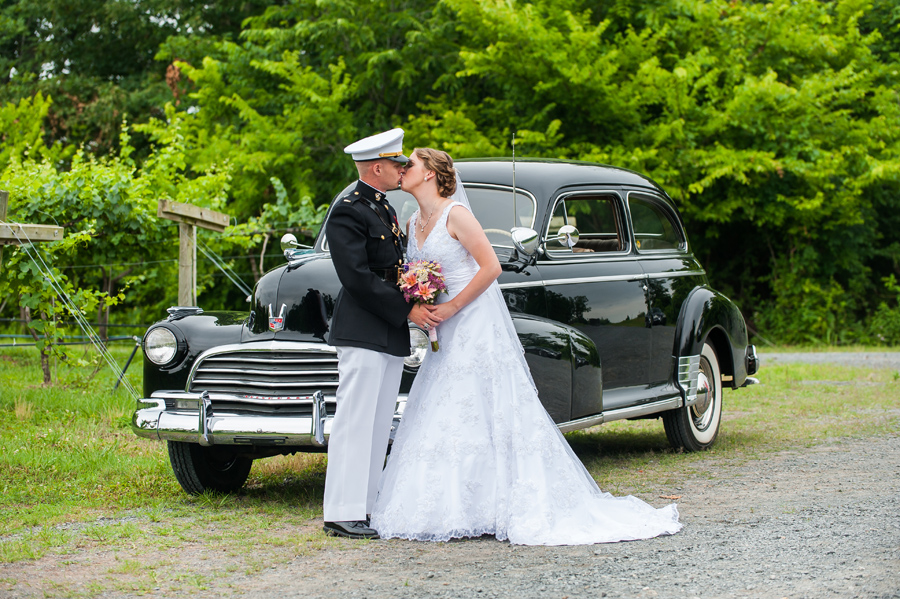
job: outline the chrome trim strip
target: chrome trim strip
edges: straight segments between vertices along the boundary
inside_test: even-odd
[[[306,364],[336,364],[338,361],[336,357],[332,359],[327,358],[303,360],[305,359],[285,359],[279,360],[279,363],[289,363],[294,362]],[[272,362],[271,358],[267,359],[259,358],[243,358],[241,362],[270,364]],[[230,360],[230,358],[223,356],[212,356],[205,359],[209,362],[225,362]]]
[[[601,412],[601,414],[563,423],[557,425],[561,433],[565,433],[590,427],[604,423],[604,416]]]
[[[578,284],[597,282],[632,281],[639,281],[647,279],[646,275],[627,274],[629,275],[615,275],[591,277],[584,277],[565,279],[555,279],[539,281],[532,281],[520,283],[506,283],[498,285],[503,289],[533,287],[557,285]]]
[[[203,352],[196,358],[186,381],[185,391],[189,392],[198,368],[206,358],[227,353],[234,353],[266,351],[317,353],[323,355],[332,354],[336,356],[337,350],[332,346],[320,343],[269,340],[256,342],[224,345],[212,348]]]
[[[666,410],[680,408],[683,404],[683,399],[679,396],[646,404],[609,411],[604,413],[606,422],[636,417],[644,415],[656,413]]]
[[[707,274],[705,270],[680,270],[669,272],[656,272],[647,274],[633,275],[611,275],[600,277],[582,277],[567,279],[550,279],[542,281],[529,281],[522,283],[500,283],[500,289],[516,289],[522,287],[547,287],[551,285],[575,285],[585,283],[607,283],[613,281],[642,281],[648,279],[675,277],[699,276]]]
[[[535,287],[540,287],[544,286],[544,281],[527,281],[529,282],[507,283],[499,284],[500,289],[522,288]]]
[[[665,278],[687,276],[703,276],[707,274],[704,268],[699,270],[678,271],[647,273],[648,278]]]
[[[274,388],[311,387],[337,387],[338,382],[320,381],[310,381],[306,382],[302,381],[248,381],[222,378],[214,379],[209,379],[198,377],[191,383],[196,384],[232,385],[238,387],[257,387],[255,386]]]
[[[548,260],[538,263],[539,265],[544,264],[561,265],[582,264],[587,261],[593,263],[623,262],[628,261],[635,262],[639,262],[639,257],[632,254],[624,254],[616,253],[610,257],[607,253],[583,253],[577,255],[585,257],[562,260],[558,260],[554,256],[550,255]],[[547,250],[547,255],[557,250]]]
[[[677,374],[677,378],[679,385],[684,393],[684,399],[685,405],[690,406],[696,402],[698,394],[699,377],[700,369],[700,355],[694,355],[692,356],[683,356],[678,358]]]
[[[615,275],[591,277],[584,277],[561,279],[543,280],[544,286],[557,285],[577,284],[599,282],[630,281],[640,281],[648,279],[646,274],[628,274],[626,275]]]
[[[290,268],[295,268],[317,257],[321,253],[315,252],[310,253],[308,252],[298,256],[287,259],[287,263]]]
[[[655,402],[607,411],[600,414],[558,424],[560,432],[565,433],[590,427],[612,421],[636,417],[681,407],[683,403],[681,397],[676,396]]]
[[[590,277],[584,277],[565,279],[554,279],[539,281],[533,281],[517,283],[506,283],[498,285],[501,289],[520,288],[557,285],[579,284],[599,282],[630,281],[639,281],[651,278],[664,278],[673,277],[706,275],[706,271],[702,269],[700,270],[665,272],[661,273],[617,275]]]
[[[203,367],[203,373],[229,373],[243,375],[279,376],[325,375],[334,374],[335,370],[264,370],[252,368],[233,368]]]
[[[287,396],[266,398],[258,396],[247,397],[226,393],[211,391],[209,395],[210,399],[219,402],[244,403],[252,405],[275,406],[294,406],[311,405],[313,401],[313,394],[302,396]],[[161,400],[164,408],[166,399],[178,401],[199,401],[201,394],[196,392],[172,391],[157,391],[152,394],[151,399],[142,399],[141,402],[147,402]],[[325,395],[325,399],[332,402],[336,401],[334,395]]]

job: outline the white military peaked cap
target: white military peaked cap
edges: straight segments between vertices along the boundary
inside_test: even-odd
[[[408,158],[403,155],[402,143],[404,132],[402,128],[395,129],[364,138],[351,144],[344,148],[345,153],[350,154],[355,162],[374,160],[384,158],[403,163],[408,162]]]

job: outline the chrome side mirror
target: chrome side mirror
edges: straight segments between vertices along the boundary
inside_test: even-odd
[[[281,248],[283,252],[285,252],[290,249],[297,247],[298,243],[296,237],[292,233],[288,233],[283,235],[281,239]]]
[[[556,237],[550,238],[546,241],[557,241],[560,245],[568,247],[570,249],[576,245],[579,239],[579,232],[576,227],[569,225],[564,225],[559,230]]]
[[[298,243],[294,234],[288,233],[282,236],[280,244],[286,259],[290,261],[296,258],[300,254],[304,253],[304,250],[312,249],[311,247]]]
[[[525,255],[530,257],[534,254],[538,246],[538,233],[532,229],[523,227],[515,227],[510,230],[511,237],[516,250]]]

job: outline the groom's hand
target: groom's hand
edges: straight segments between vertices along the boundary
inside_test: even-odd
[[[413,307],[408,316],[409,320],[418,326],[427,329],[440,323],[444,319],[434,314],[435,306],[425,304],[417,303]]]

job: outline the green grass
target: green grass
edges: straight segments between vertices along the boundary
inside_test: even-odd
[[[114,392],[115,377],[108,368],[86,384],[84,372],[59,365],[57,386],[43,388],[36,351],[22,348],[0,352],[0,563],[38,559],[50,552],[64,554],[82,547],[126,547],[145,543],[163,550],[175,543],[198,541],[235,546],[265,528],[270,532],[263,544],[276,546],[296,543],[289,532],[279,532],[279,525],[289,529],[320,515],[326,462],[323,455],[305,454],[258,461],[242,494],[231,496],[212,494],[190,497],[181,490],[170,469],[165,444],[136,437],[129,427],[135,400],[122,388]],[[139,361],[129,368],[128,376],[135,389],[141,389]],[[126,362],[130,348],[112,349],[119,364]],[[182,582],[195,587],[199,580],[188,577]]]
[[[82,550],[125,552],[107,576],[78,587],[46,588],[49,593],[76,597],[119,589],[142,593],[161,586],[162,592],[209,590],[209,577],[180,569],[178,556],[200,543],[207,553],[222,552],[222,572],[254,572],[308,553],[356,546],[324,536],[319,529],[326,459],[320,454],[302,454],[257,461],[241,494],[188,496],[180,489],[170,469],[165,444],[135,437],[128,426],[135,402],[123,389],[113,392],[114,377],[107,368],[87,383],[83,372],[58,367],[59,385],[42,388],[36,351],[24,348],[0,352],[0,564],[52,558],[73,561]],[[725,393],[724,418],[717,444],[708,452],[684,455],[670,449],[660,420],[618,421],[566,436],[602,489],[617,494],[633,493],[658,504],[660,495],[673,494],[680,481],[692,476],[710,476],[710,465],[725,460],[746,461],[776,451],[802,448],[843,438],[896,433],[900,428],[900,373],[825,365],[779,364],[764,369],[759,376],[763,384]],[[139,568],[134,560],[146,550],[160,555],[153,568]],[[141,389],[139,361],[131,366],[129,377],[135,388]],[[120,365],[126,361],[130,347],[113,349]],[[253,553],[242,550],[249,542],[255,547]]]
[[[768,452],[807,447],[841,438],[880,435],[900,430],[900,377],[897,372],[844,367],[831,364],[797,364],[774,364],[758,374],[762,384],[736,390],[724,390],[723,421],[715,444],[709,451],[685,455],[674,451],[669,445],[660,419],[615,422],[566,435],[569,442],[603,489],[612,492],[658,492],[688,475],[702,472],[704,464],[718,458],[727,460],[756,458]]]

